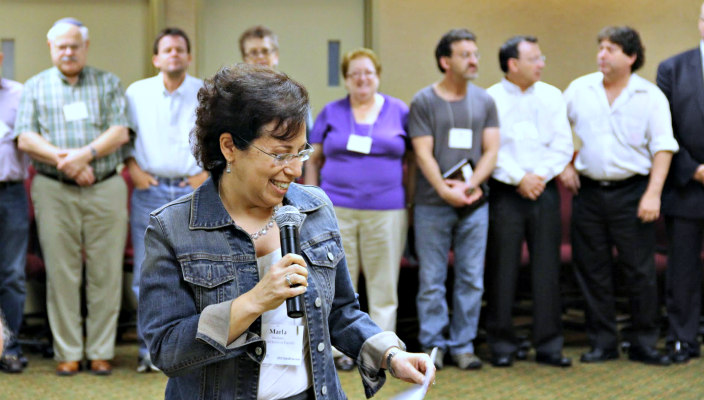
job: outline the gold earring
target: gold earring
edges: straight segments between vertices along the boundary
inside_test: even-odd
[[[231,162],[228,161],[227,164],[226,169],[226,173],[231,173]]]

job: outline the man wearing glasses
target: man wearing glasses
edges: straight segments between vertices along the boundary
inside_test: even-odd
[[[166,28],[160,32],[154,42],[152,61],[154,66],[160,70],[159,75],[135,82],[126,91],[130,124],[135,133],[134,150],[126,162],[135,188],[132,194],[130,215],[132,244],[134,249],[133,276],[132,288],[135,296],[139,298],[139,283],[141,267],[145,257],[144,236],[149,220],[150,212],[190,192],[202,184],[208,176],[197,164],[189,146],[189,132],[195,123],[198,91],[203,85],[202,81],[187,74],[187,69],[191,60],[190,42],[185,32],[177,28]],[[139,356],[137,372],[158,371],[152,363],[141,332],[138,326]]]
[[[435,52],[437,65],[443,76],[440,81],[421,90],[414,97],[410,107],[408,129],[421,173],[417,173],[414,216],[416,247],[420,266],[417,305],[420,324],[419,341],[425,352],[437,346],[436,368],[443,368],[443,353],[449,350],[455,364],[462,369],[478,369],[483,365],[474,352],[473,340],[476,336],[483,289],[484,260],[488,226],[488,208],[485,195],[488,189],[484,183],[490,176],[495,166],[499,143],[499,124],[496,107],[492,98],[482,89],[469,82],[477,77],[479,55],[474,34],[465,29],[453,29],[440,39]],[[454,249],[454,282],[452,319],[450,321],[445,289],[448,267],[448,255],[452,245]],[[462,177],[458,179],[445,179],[444,174],[464,162]],[[449,327],[449,337],[444,333]]]
[[[248,29],[240,36],[239,41],[240,51],[244,62],[248,64],[254,64],[266,66],[272,68],[276,68],[279,62],[278,45],[278,37],[268,28],[262,25],[258,25]]]
[[[562,355],[563,342],[559,285],[561,230],[560,225],[560,198],[554,178],[560,174],[571,159],[573,151],[572,136],[561,91],[555,87],[539,81],[545,62],[536,38],[531,36],[515,36],[503,44],[499,51],[500,66],[505,75],[504,79],[487,90],[496,103],[502,128],[501,141],[496,168],[489,183],[491,189],[487,257],[487,295],[486,324],[492,364],[499,367],[511,366],[514,358],[525,359],[525,352],[520,349],[513,330],[512,313],[521,258],[522,243],[525,237],[530,252],[534,318],[532,343],[536,350],[536,362],[561,367],[571,366],[571,360]]]

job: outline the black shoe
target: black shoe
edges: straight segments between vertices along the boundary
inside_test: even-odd
[[[676,341],[670,346],[668,354],[672,362],[678,364],[686,363],[690,360],[691,356],[691,352],[689,344],[686,342]]]
[[[604,349],[596,347],[590,351],[581,355],[580,361],[584,363],[595,363],[604,362],[610,360],[614,360],[619,358],[619,354],[617,349]]]
[[[513,362],[513,356],[510,354],[492,354],[491,358],[490,359],[490,363],[495,367],[508,367],[512,366]]]
[[[28,365],[28,360],[26,356],[22,354],[20,354],[19,359],[22,365],[22,367],[23,369],[27,367]]]
[[[5,355],[0,358],[0,370],[7,373],[21,373],[23,370],[22,362],[17,355]]]
[[[651,347],[632,346],[629,350],[628,356],[629,360],[634,361],[641,362],[652,365],[668,366],[673,362],[668,355],[664,355],[658,352],[655,348]]]
[[[529,349],[527,348],[520,348],[515,352],[515,356],[514,354],[516,360],[523,361],[527,360],[528,356],[528,353]]]
[[[546,354],[536,353],[536,361],[537,363],[549,365],[559,367],[571,367],[572,363],[571,359],[562,355],[559,351],[558,353]]]

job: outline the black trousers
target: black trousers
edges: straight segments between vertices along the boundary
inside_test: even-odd
[[[704,220],[673,217],[666,217],[666,221],[668,237],[668,266],[666,272],[666,302],[669,326],[668,338],[689,343],[695,349],[699,349],[699,344],[697,338],[701,308],[702,284],[702,264],[701,255],[704,226]]]
[[[617,349],[618,341],[614,302],[615,282],[614,277],[616,265],[623,268],[625,289],[630,301],[633,336],[629,338],[634,346],[655,346],[658,335],[658,309],[656,275],[654,260],[655,242],[655,223],[643,223],[637,218],[638,203],[648,184],[648,177],[642,176],[611,186],[602,186],[597,182],[582,177],[579,193],[573,199],[572,229],[573,259],[576,269],[576,278],[586,300],[586,315],[587,333],[591,346],[609,349]],[[618,253],[618,264],[614,259],[613,247]]]
[[[488,243],[488,261],[485,273],[487,294],[486,325],[489,346],[493,354],[511,354],[519,348],[513,329],[512,313],[521,261],[522,243],[525,237],[529,250],[533,303],[532,343],[538,353],[549,354],[561,352],[563,344],[559,279],[561,230],[560,213],[560,197],[555,181],[549,182],[544,192],[536,201],[525,199],[516,192],[516,187],[492,180],[490,184],[490,217]]]

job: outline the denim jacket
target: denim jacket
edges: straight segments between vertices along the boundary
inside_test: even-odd
[[[139,302],[139,326],[148,344],[152,362],[170,377],[166,389],[165,399],[256,399],[260,367],[266,353],[266,344],[261,335],[261,318],[257,319],[240,337],[228,344],[230,306],[233,299],[252,289],[259,280],[254,242],[244,230],[237,226],[223,206],[212,178],[193,192],[152,212],[145,238],[146,258],[142,267]],[[405,347],[393,332],[382,332],[360,308],[349,277],[336,219],[331,202],[320,188],[291,184],[283,202],[297,207],[306,217],[300,229],[301,252],[309,268],[308,288],[304,300],[313,383],[316,399],[345,399],[334,365],[331,346],[356,359],[367,397],[371,397],[385,382],[385,374],[380,368],[384,352],[391,346]]]

